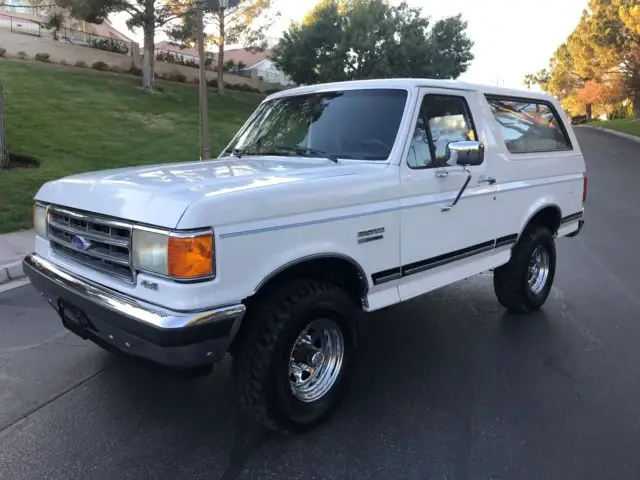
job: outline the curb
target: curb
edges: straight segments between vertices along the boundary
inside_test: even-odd
[[[25,278],[25,274],[24,274],[21,261],[18,261],[3,265],[0,265],[0,286],[17,280],[21,280]]]
[[[601,131],[633,141],[640,144],[640,137],[626,133],[613,130],[605,128],[588,125],[579,125],[575,127],[584,128],[588,128]]]

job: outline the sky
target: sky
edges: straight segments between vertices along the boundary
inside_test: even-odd
[[[435,20],[460,13],[468,23],[467,34],[475,43],[472,52],[475,57],[470,67],[459,79],[475,83],[497,85],[514,88],[522,88],[523,76],[548,66],[549,58],[575,27],[588,0],[485,0],[481,2],[474,0],[407,0],[411,7],[422,7],[423,14]],[[291,21],[300,20],[319,0],[274,0],[275,8],[281,12],[281,17],[269,33],[269,37],[278,37]],[[125,25],[126,15],[119,14],[112,18],[114,26],[124,33],[131,34]],[[133,37],[142,43],[139,32]],[[157,41],[164,39],[163,35],[158,35]]]

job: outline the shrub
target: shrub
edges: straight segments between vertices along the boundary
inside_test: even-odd
[[[185,58],[181,55],[170,52],[162,51],[158,51],[156,54],[156,60],[160,62],[166,63],[177,64],[185,66],[192,68],[199,68],[198,62],[191,58]],[[207,62],[205,59],[205,69],[207,66]]]
[[[59,30],[62,29],[66,20],[65,15],[62,11],[58,10],[49,13],[49,15],[45,18],[44,27],[52,30],[53,39],[57,41],[59,39],[58,34]]]
[[[91,39],[89,42],[89,46],[98,49],[111,52],[125,54],[129,53],[130,48],[127,44],[117,40],[104,38],[105,39]]]
[[[50,55],[47,53],[38,53],[35,55],[35,59],[38,61],[45,62],[49,62],[50,60]]]
[[[264,91],[265,94],[270,95],[276,93],[280,91],[280,89],[274,88],[269,88]]]
[[[64,65],[64,66],[68,65],[68,62],[66,60],[62,59],[60,62],[60,65]]]
[[[245,92],[254,93],[261,93],[261,91],[257,88],[247,84],[238,84],[237,86],[238,90]]]
[[[571,123],[574,125],[581,125],[587,123],[587,119],[586,115],[577,115],[573,117]]]
[[[29,56],[24,51],[20,51],[17,55],[18,58],[22,60],[25,60],[29,58]]]
[[[92,68],[101,71],[108,71],[109,69],[109,67],[105,62],[101,61],[97,61],[92,64]]]
[[[160,75],[160,78],[164,79],[164,80],[176,82],[185,83],[187,82],[187,77],[183,73],[174,71],[175,72],[167,72]]]
[[[86,66],[87,66],[85,62],[80,60],[75,63],[75,66],[81,68],[86,68]]]
[[[137,67],[132,65],[127,71],[127,73],[138,77],[142,77],[143,73],[141,68]]]
[[[122,74],[120,73],[126,73],[126,70],[118,66],[111,66],[110,68],[110,72]]]
[[[0,57],[4,57],[6,53],[6,49],[5,49],[1,47],[0,48]]]

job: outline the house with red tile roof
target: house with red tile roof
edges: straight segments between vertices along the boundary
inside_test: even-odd
[[[288,76],[278,69],[274,62],[269,57],[271,50],[255,52],[242,48],[233,48],[225,51],[224,58],[225,63],[232,60],[236,65],[241,63],[244,67],[237,73],[253,78],[259,78],[266,82],[284,85],[291,85],[292,82]]]
[[[234,71],[243,76],[254,78],[262,78],[264,82],[276,83],[289,86],[292,82],[284,73],[279,70],[269,58],[270,50],[254,52],[244,48],[231,48],[224,51],[224,63],[231,61],[236,65],[241,64],[243,68]],[[167,52],[175,56],[180,56],[184,60],[191,60],[198,64],[199,56],[197,49],[181,45],[175,42],[167,41],[163,41],[155,44],[156,53]],[[217,64],[217,52],[210,52],[206,52],[213,57],[213,64]]]
[[[198,50],[187,46],[181,45],[178,43],[170,41],[162,41],[155,44],[155,49],[156,53],[170,53],[176,56],[179,56],[183,58],[183,60],[192,60],[197,63],[199,59],[199,55]],[[204,52],[210,54],[212,52]]]

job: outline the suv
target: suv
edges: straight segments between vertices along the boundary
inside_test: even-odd
[[[342,397],[354,360],[362,314],[400,303],[478,273],[491,270],[498,301],[511,312],[530,312],[540,308],[550,294],[556,266],[555,238],[577,235],[582,227],[587,182],[584,161],[575,136],[556,99],[542,94],[473,85],[450,80],[393,79],[332,83],[291,89],[266,97],[217,160],[138,167],[75,175],[45,184],[37,193],[34,209],[35,251],[23,260],[26,274],[59,314],[66,328],[112,351],[125,352],[176,369],[205,373],[228,353],[234,357],[232,369],[241,405],[259,422],[278,431],[294,432],[312,427],[328,417]]]

